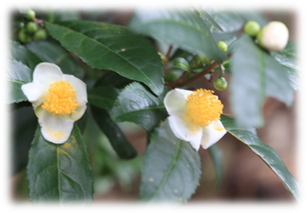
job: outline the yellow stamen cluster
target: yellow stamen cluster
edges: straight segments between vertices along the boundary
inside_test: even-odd
[[[213,121],[217,121],[215,120],[220,119],[220,115],[221,113],[222,115],[223,105],[219,99],[214,95],[213,96],[214,91],[202,89],[198,89],[188,96],[186,103],[187,110],[186,117],[189,122],[192,126],[196,125],[201,126],[207,126]]]
[[[54,114],[67,115],[71,114],[72,113],[76,113],[75,109],[80,106],[76,99],[76,93],[71,84],[67,81],[65,81],[61,80],[50,85],[48,92],[42,106],[42,109],[44,109]]]

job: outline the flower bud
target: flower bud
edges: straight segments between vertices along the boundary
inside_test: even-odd
[[[219,47],[223,52],[227,52],[228,46],[225,42],[221,41],[220,40],[217,44]]]
[[[257,35],[259,32],[261,28],[259,24],[257,22],[253,21],[249,21],[245,24],[244,28],[244,32],[250,36],[257,36]]]
[[[289,34],[287,27],[282,22],[274,21],[272,22],[271,22],[265,26],[263,28],[260,32],[257,37],[257,39],[260,45],[264,48],[268,50],[275,51],[279,51],[283,49],[287,45]]]

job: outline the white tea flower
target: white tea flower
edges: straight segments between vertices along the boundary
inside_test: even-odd
[[[57,65],[50,63],[44,63],[37,64],[33,73],[33,82],[22,85],[21,89],[28,99],[32,104],[41,127],[41,132],[44,138],[49,141],[58,144],[66,142],[70,135],[74,125],[74,122],[81,118],[86,109],[87,97],[86,84],[72,75],[63,74],[61,70]]]

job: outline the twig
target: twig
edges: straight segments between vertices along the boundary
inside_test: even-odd
[[[173,46],[174,45],[170,45],[168,51],[166,55],[166,60],[164,64],[164,68],[163,69],[165,74],[166,71],[170,56]]]

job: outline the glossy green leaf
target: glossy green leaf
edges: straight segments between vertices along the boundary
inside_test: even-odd
[[[219,49],[214,40],[208,27],[198,15],[194,11],[164,10],[140,10],[134,14],[130,22],[129,27],[135,31],[152,37],[158,40],[171,44],[195,54],[204,55],[211,59],[221,62],[226,59],[226,54]]]
[[[160,98],[155,96],[149,92],[146,88],[139,83],[132,83],[123,90],[119,95],[115,102],[110,114],[112,119],[116,122],[121,122],[126,121],[134,123],[144,128],[145,130],[150,131],[166,118],[167,114],[163,102],[162,97],[164,97],[166,90]]]
[[[218,144],[211,145],[208,149],[210,156],[213,162],[216,174],[216,186],[219,187],[221,183],[222,179],[222,175],[223,171],[222,166],[222,156],[220,151],[217,145]]]
[[[214,20],[215,19],[211,17],[209,13],[203,10],[196,10],[196,12],[202,19],[208,23],[213,27],[214,27],[218,30],[222,32],[223,32],[223,30],[219,24]]]
[[[262,27],[268,23],[268,19],[267,21],[265,14],[264,16],[263,12],[252,10],[246,10],[244,11],[240,11],[239,14],[244,18],[245,22],[251,21],[255,21]]]
[[[298,90],[299,86],[298,84],[299,74],[299,70],[297,60],[298,60],[297,49],[296,43],[292,42],[288,42],[287,46],[281,51],[277,52],[275,51],[271,51],[270,54],[287,70],[290,82],[291,82],[291,85],[294,90]]]
[[[92,105],[108,110],[111,110],[116,99],[118,95],[118,91],[115,88],[107,86],[100,86],[90,90],[88,93],[88,102]]]
[[[218,11],[210,13],[210,14],[223,30],[223,32],[214,28],[213,27],[212,34],[216,42],[222,40],[222,41],[230,39],[234,37],[237,37],[241,35],[241,30],[245,23],[246,22],[239,12],[226,10],[220,10],[222,11]]]
[[[22,91],[21,88],[22,85],[31,81],[32,77],[31,74],[31,70],[25,65],[21,62],[12,59],[9,61],[9,65],[7,73],[7,79],[9,83],[9,94],[10,94],[9,98],[8,103],[14,103],[25,101],[29,100],[27,98]]]
[[[168,121],[165,121],[162,125],[155,129],[154,133],[151,134],[150,143],[145,154],[142,175],[142,179],[140,191],[140,199],[144,201],[171,201],[184,202],[188,200],[195,191],[196,187],[198,186],[201,173],[201,163],[198,153],[188,142],[182,141],[176,138],[169,126]]]
[[[126,138],[124,134],[118,126],[117,124],[112,121],[108,113],[103,109],[93,106],[91,106],[91,109],[93,117],[101,130],[108,138],[113,148],[119,157],[125,159],[129,159],[134,158],[137,154],[136,150],[134,148]]]
[[[118,74],[114,72],[109,72],[105,74],[102,77],[97,80],[94,87],[103,86],[109,86],[117,88],[123,88],[129,84],[132,83],[132,80],[126,78],[121,76]]]
[[[42,61],[44,62],[48,62],[57,64],[65,74],[71,74],[79,78],[83,77],[85,72],[84,71],[81,66],[80,62],[58,44],[58,43],[45,40],[40,40],[38,41],[32,42],[26,45],[26,48],[30,51],[38,58]]]
[[[231,70],[232,76],[230,84],[231,97],[231,105],[233,113],[239,126],[246,126],[261,127],[264,123],[262,112],[262,106],[266,96],[271,96],[285,103],[289,108],[293,101],[293,91],[289,81],[287,72],[282,65],[281,65],[268,54],[258,47],[249,36],[243,35],[239,42],[238,46],[231,59]]]
[[[298,197],[299,184],[296,180],[288,170],[284,163],[277,153],[272,148],[261,141],[257,135],[256,130],[252,128],[248,129],[249,128],[237,128],[233,119],[223,115],[221,115],[221,120],[225,128],[228,132],[239,140],[243,143],[257,155],[258,155],[260,159],[264,161],[269,168],[279,177],[289,192],[297,199]]]
[[[20,13],[25,14],[29,13],[28,12],[28,10],[25,3],[23,2],[16,2],[15,4],[18,9]]]
[[[24,103],[12,104],[9,113],[11,121],[10,129],[11,141],[12,147],[11,145],[12,151],[11,156],[12,168],[11,172],[13,175],[25,168],[27,164],[28,160],[28,156],[31,144],[33,140],[36,128],[38,123],[37,118],[34,113],[32,105],[28,102],[22,102]]]
[[[185,59],[181,57],[177,58],[174,61],[174,63],[173,68],[177,68],[182,70],[190,72],[188,71],[190,71],[190,67],[189,62]]]
[[[161,59],[152,45],[143,37],[135,34],[125,27],[97,22],[83,21],[66,21],[59,24],[53,24],[45,22],[47,28],[51,36],[60,42],[63,47],[79,56],[83,61],[93,68],[110,70],[114,71],[123,76],[130,79],[142,82],[148,86],[155,94],[160,94],[163,90],[163,68]]]
[[[45,201],[68,202],[88,202],[93,200],[93,181],[86,148],[80,132],[77,126],[75,125],[70,137],[64,144],[54,144],[46,141],[41,134],[40,127],[38,127],[29,154],[29,162],[27,167],[28,171],[27,172],[29,184],[30,196],[30,200],[37,202]]]
[[[32,73],[36,65],[42,61],[35,55],[27,49],[26,48],[26,47],[16,42],[11,42],[10,45],[10,50],[11,58],[13,58],[18,61],[22,62],[22,63],[30,68],[31,72]]]

